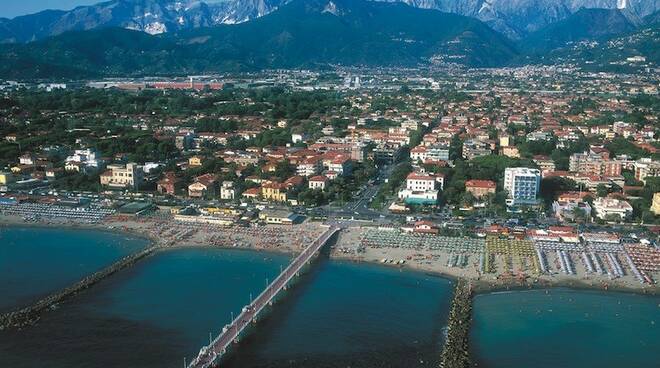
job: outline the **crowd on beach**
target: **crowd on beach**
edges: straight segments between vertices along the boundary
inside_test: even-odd
[[[0,212],[2,215],[19,217],[24,220],[32,222],[54,220],[72,221],[88,223],[97,223],[116,212],[114,209],[107,208],[95,205],[83,207],[72,207],[60,205],[33,203],[0,203]]]

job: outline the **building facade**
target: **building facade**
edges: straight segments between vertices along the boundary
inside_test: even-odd
[[[125,165],[108,165],[107,169],[100,177],[100,185],[113,189],[125,189],[136,190],[143,181],[144,179],[144,174],[141,167],[134,163],[129,163]]]
[[[511,206],[516,205],[533,204],[537,204],[537,196],[540,186],[541,175],[539,170],[527,168],[505,168],[504,189],[508,192],[507,205]]]

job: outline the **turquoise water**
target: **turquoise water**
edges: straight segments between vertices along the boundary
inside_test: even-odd
[[[188,248],[160,252],[119,273],[45,314],[38,325],[19,331],[0,331],[0,367],[182,367],[208,339],[209,332],[216,334],[242,306],[263,289],[267,278],[272,280],[289,261],[287,256],[236,250]],[[382,266],[327,260],[322,257],[299,281],[242,342],[231,353],[223,368],[374,367],[437,367],[453,284],[446,279]],[[660,349],[659,318],[660,298],[635,295],[554,289],[549,291],[528,291],[482,295],[475,298],[475,317],[472,340],[475,359],[480,367],[492,368],[599,367],[656,367]],[[146,242],[105,233],[40,229],[3,229],[1,235],[0,292],[17,303],[65,285],[121,256],[143,247]]]
[[[479,367],[496,368],[532,367],[539,368],[573,368],[596,367],[602,368],[641,367],[657,367],[660,356],[660,297],[650,297],[639,295],[555,289],[549,291],[541,290],[488,294],[475,297],[474,324],[471,338],[474,353]]]
[[[374,265],[332,261],[320,262],[307,281],[297,287],[282,306],[278,306],[271,317],[259,327],[259,331],[241,346],[224,367],[412,367],[437,367],[453,286],[447,279]]]
[[[20,331],[0,331],[0,367],[38,367],[47,361],[49,367],[181,367],[186,356],[189,360],[208,339],[209,332],[217,333],[231,318],[231,311],[236,312],[265,286],[266,278],[272,279],[290,259],[285,256],[235,250],[207,249],[177,249],[159,253],[120,273],[46,314],[37,326]],[[444,279],[375,266],[320,260],[287,294],[257,326],[256,332],[239,344],[223,367],[341,367],[375,367],[407,367],[422,360],[424,366],[432,366],[440,348],[452,284]]]
[[[149,243],[145,240],[104,232],[76,230],[64,230],[45,228],[26,228],[10,227],[0,229],[0,312],[27,305],[44,295],[69,285],[125,256],[144,248]]]
[[[0,367],[40,367],[45,362],[51,367],[181,367],[185,356],[192,357],[207,340],[209,332],[217,333],[230,319],[232,311],[237,312],[249,302],[250,292],[257,293],[264,287],[266,278],[278,275],[281,265],[288,263],[288,258],[251,252],[211,249],[180,249],[161,252],[108,279],[92,289],[61,305],[59,309],[45,314],[38,325],[21,331],[0,331]]]

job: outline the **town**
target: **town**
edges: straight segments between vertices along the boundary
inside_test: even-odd
[[[28,85],[3,81],[0,105],[0,212],[18,221],[99,225],[149,221],[151,231],[160,235],[169,227],[173,236],[197,239],[198,243],[224,246],[253,245],[235,233],[254,237],[265,248],[287,247],[293,237],[318,235],[317,224],[333,224],[347,227],[334,250],[335,256],[417,268],[476,279],[513,280],[587,279],[591,282],[635,288],[655,285],[660,271],[660,139],[658,80],[654,73],[634,76],[587,72],[567,67],[529,67],[485,70],[450,67],[430,70],[339,68],[331,72],[269,71],[254,74],[158,79],[153,78]]]

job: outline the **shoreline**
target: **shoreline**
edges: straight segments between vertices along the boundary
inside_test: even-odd
[[[5,228],[37,228],[50,229],[73,230],[99,231],[116,235],[124,235],[149,242],[148,247],[155,245],[159,240],[158,238],[148,233],[141,232],[137,229],[125,227],[124,228],[116,227],[112,227],[112,225],[98,223],[96,224],[74,223],[36,222],[22,222],[11,217],[0,215],[0,229]]]
[[[541,277],[529,277],[526,281],[495,279],[491,281],[486,279],[481,275],[477,277],[466,275],[463,269],[454,269],[454,273],[408,262],[402,265],[382,263],[375,259],[367,259],[364,255],[358,255],[337,251],[342,241],[342,233],[327,257],[331,260],[347,261],[357,263],[363,263],[399,269],[403,271],[421,272],[431,276],[444,278],[456,283],[460,280],[465,279],[473,284],[475,296],[497,292],[508,291],[540,290],[558,288],[564,288],[577,291],[617,292],[640,295],[655,296],[660,295],[660,289],[656,286],[645,286],[633,287],[615,282],[607,283],[607,288],[598,280],[571,279],[566,277],[555,278]],[[131,220],[120,222],[112,222],[89,224],[70,222],[66,223],[48,222],[28,223],[14,217],[0,216],[0,227],[54,228],[78,230],[101,231],[116,234],[121,234],[149,241],[147,248],[159,245],[163,239],[141,228],[143,224]],[[180,239],[167,246],[158,246],[156,253],[163,251],[181,249],[213,249],[251,251],[260,253],[292,257],[297,254],[297,250],[292,246],[267,248],[208,244],[199,239]],[[377,251],[386,251],[381,248]]]
[[[612,285],[605,289],[588,283],[582,280],[571,281],[567,280],[544,280],[538,283],[533,283],[505,282],[495,283],[481,279],[467,278],[436,270],[432,270],[406,265],[383,264],[374,260],[367,260],[352,256],[342,255],[332,255],[331,259],[358,263],[371,264],[389,268],[399,269],[403,271],[414,272],[420,272],[431,276],[444,278],[456,283],[461,280],[465,280],[473,283],[473,296],[484,295],[500,292],[513,291],[543,290],[560,289],[566,289],[576,291],[590,291],[602,293],[606,293],[610,292],[640,295],[655,297],[660,296],[660,292],[659,288],[632,288],[620,285]]]

